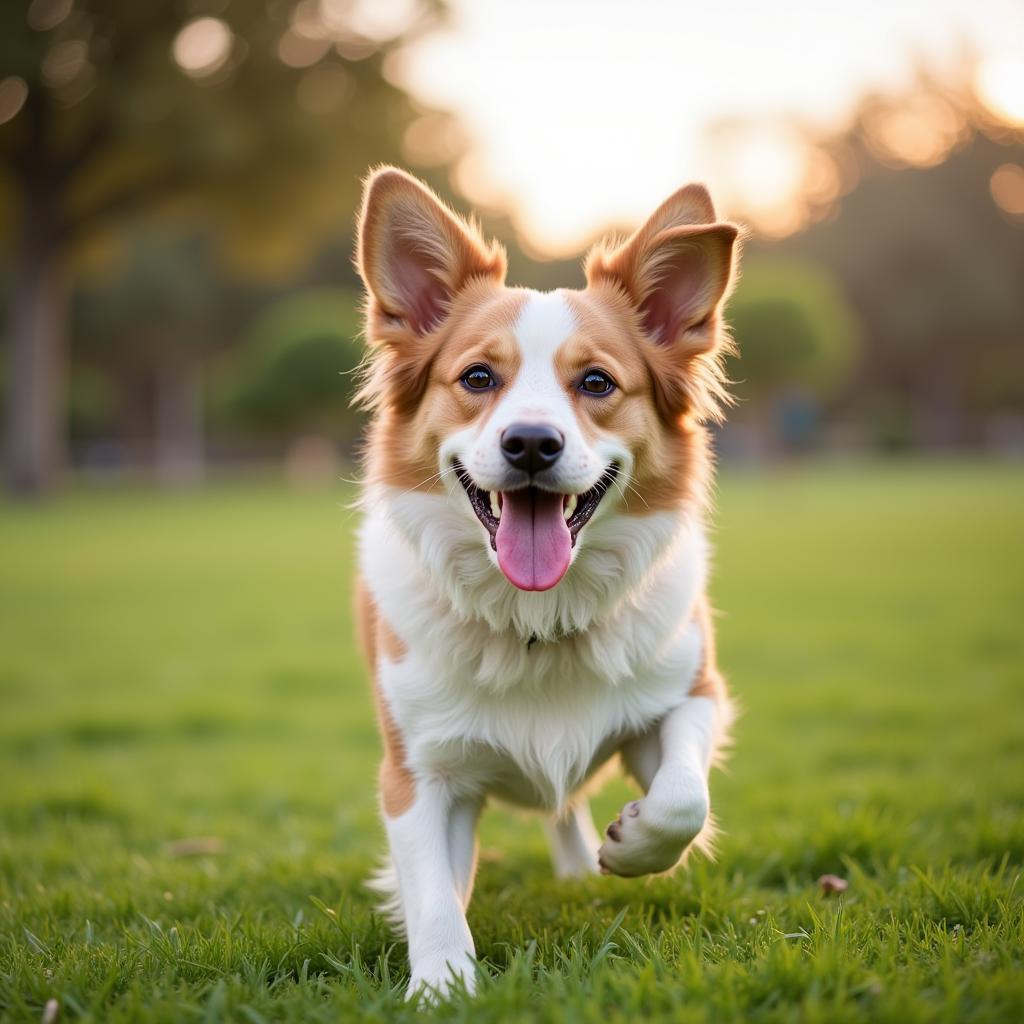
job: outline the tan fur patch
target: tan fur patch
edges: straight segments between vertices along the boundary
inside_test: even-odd
[[[596,244],[587,255],[584,267],[589,291],[612,290],[629,303],[652,370],[654,398],[664,416],[674,418],[684,414],[700,422],[722,420],[722,409],[730,403],[722,359],[734,349],[720,318],[721,307],[735,279],[739,231],[737,225],[717,221],[709,193],[701,184],[684,186],[662,204],[653,215],[624,242],[609,238]],[[694,288],[688,293],[671,284],[673,268],[688,277]]]
[[[437,453],[445,438],[475,421],[487,419],[497,400],[496,392],[471,393],[459,382],[463,372],[476,362],[486,363],[503,380],[512,381],[518,369],[520,356],[513,329],[528,294],[521,290],[507,289],[486,281],[479,281],[467,287],[458,297],[451,315],[430,337],[411,338],[376,355],[371,379],[376,376],[382,389],[390,387],[387,382],[395,364],[410,360],[426,364],[415,372],[423,378],[420,397],[414,405],[378,403],[378,411],[370,427],[366,456],[367,476],[371,482],[412,490],[440,493],[445,489],[438,476]]]
[[[398,817],[410,807],[415,797],[415,780],[408,766],[404,739],[393,718],[377,679],[378,671],[377,654],[380,650],[390,661],[400,661],[406,652],[405,645],[379,615],[375,603],[362,581],[358,583],[356,604],[358,632],[362,649],[373,674],[373,689],[378,721],[384,748],[384,756],[380,766],[378,778],[382,808],[388,817]]]
[[[688,695],[710,697],[720,702],[727,700],[727,691],[725,681],[717,666],[714,632],[711,608],[706,595],[702,595],[698,600],[694,613],[701,630],[703,638],[703,654],[701,666],[695,676]]]
[[[407,653],[407,648],[404,642],[383,618],[379,618],[378,631],[378,637],[379,649],[389,661],[396,663],[402,661]]]
[[[641,331],[633,307],[621,292],[606,284],[566,295],[579,327],[555,355],[558,373],[569,381],[590,367],[598,367],[610,373],[619,387],[608,396],[596,398],[573,391],[578,420],[589,442],[606,433],[624,442],[636,457],[632,483],[623,500],[627,513],[642,515],[677,508],[686,501],[702,506],[710,473],[710,458],[705,428],[682,414],[664,415],[657,400],[658,374],[666,371],[653,363],[660,353]]]
[[[385,735],[391,734],[395,737],[379,768],[378,779],[382,805],[385,815],[392,818],[399,816],[411,807],[415,796],[415,781],[405,762],[405,747],[386,707],[381,705],[381,720]]]

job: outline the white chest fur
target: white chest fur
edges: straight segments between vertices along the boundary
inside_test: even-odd
[[[626,736],[643,730],[683,700],[702,659],[702,639],[691,610],[704,585],[706,550],[702,531],[686,514],[610,515],[592,524],[566,578],[553,591],[526,594],[511,587],[489,560],[477,525],[442,496],[381,491],[369,497],[361,538],[360,560],[364,579],[382,616],[407,648],[403,659],[378,665],[378,684],[403,737],[411,770],[442,773],[456,789],[491,792],[528,805],[558,807]]]

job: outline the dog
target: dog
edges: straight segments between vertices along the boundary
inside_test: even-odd
[[[585,259],[586,288],[545,293],[505,285],[506,253],[408,173],[384,166],[366,179],[355,260],[366,289],[365,326],[368,354],[358,399],[370,412],[364,464],[358,605],[361,638],[372,674],[384,753],[378,784],[391,861],[376,883],[408,941],[410,992],[442,997],[454,987],[475,988],[475,948],[466,917],[476,869],[476,823],[488,796],[545,813],[555,873],[564,877],[600,872],[631,877],[667,871],[710,837],[708,773],[727,736],[733,708],[717,665],[707,590],[708,548],[704,526],[712,466],[707,424],[720,419],[728,399],[722,359],[732,346],[721,316],[738,260],[738,226],[718,219],[706,188],[692,183],[675,192],[629,239],[599,243]],[[642,791],[598,837],[584,793],[615,755]]]

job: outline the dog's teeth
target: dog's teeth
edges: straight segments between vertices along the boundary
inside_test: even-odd
[[[501,506],[499,496],[499,492],[490,491],[489,494],[490,507],[491,513],[496,520],[500,520],[501,516]]]
[[[575,495],[570,495],[564,506],[563,513],[564,518],[568,521],[574,513],[578,504],[578,497]]]

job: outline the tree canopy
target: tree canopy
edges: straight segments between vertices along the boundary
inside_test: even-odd
[[[252,0],[138,3],[128,0],[33,0],[28,6],[0,5],[0,65],[9,72],[0,85],[0,227],[14,242],[11,258],[14,293],[10,321],[8,429],[10,471],[13,482],[28,490],[48,487],[60,462],[69,273],[124,259],[118,226],[128,215],[199,226],[214,238],[221,261],[247,274],[280,275],[316,252],[327,238],[347,227],[367,164],[398,159],[403,133],[416,114],[404,95],[381,72],[387,50],[439,13],[436,3],[409,6],[404,22],[388,22],[367,0]]]

